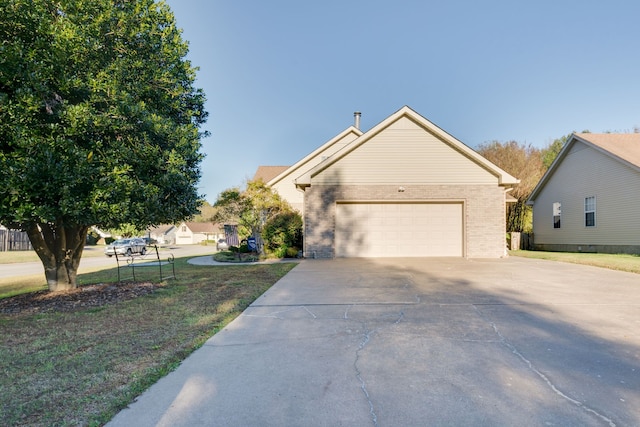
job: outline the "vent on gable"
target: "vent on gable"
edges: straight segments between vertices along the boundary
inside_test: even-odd
[[[360,129],[360,126],[361,112],[354,112],[354,126],[356,129]]]

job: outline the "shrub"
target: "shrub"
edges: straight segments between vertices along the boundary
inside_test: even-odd
[[[99,240],[100,240],[101,236],[96,232],[92,230],[87,234],[87,242],[86,240],[87,245],[96,245]]]
[[[276,248],[273,252],[274,256],[275,256],[278,258],[285,258],[287,253],[288,248],[285,246],[281,246],[283,247]]]
[[[299,249],[296,247],[288,247],[286,250],[286,257],[289,258],[297,258],[298,256]]]
[[[112,243],[116,240],[114,237],[105,237],[105,244],[108,245]]]
[[[280,251],[282,258],[286,255],[287,248],[302,247],[302,218],[297,212],[289,211],[278,214],[270,219],[265,225],[262,233],[266,249],[271,252],[277,255],[276,251]]]

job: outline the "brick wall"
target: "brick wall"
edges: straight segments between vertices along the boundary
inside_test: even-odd
[[[398,185],[343,185],[331,186],[313,185],[306,189],[304,198],[305,226],[304,250],[306,258],[334,258],[334,244],[336,201],[419,201],[426,202],[449,201],[462,201],[464,205],[464,253],[467,258],[495,258],[504,256],[506,247],[505,234],[505,202],[503,189],[497,186],[475,185],[404,185],[405,192],[398,192]]]

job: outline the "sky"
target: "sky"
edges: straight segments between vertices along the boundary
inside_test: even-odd
[[[202,141],[205,157],[199,190],[212,205],[223,190],[244,185],[260,165],[292,165],[354,123],[353,112],[361,111],[361,130],[366,131],[406,105],[473,149],[486,142],[512,140],[542,148],[570,132],[631,132],[640,125],[640,3],[636,0],[535,0],[436,0],[167,0],[190,48],[187,58],[199,68],[196,85],[204,90],[209,118],[203,129],[212,134]]]

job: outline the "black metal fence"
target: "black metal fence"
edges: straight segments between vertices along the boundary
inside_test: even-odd
[[[0,229],[0,252],[9,251],[23,251],[32,250],[33,248],[26,232],[16,230],[4,229]]]

